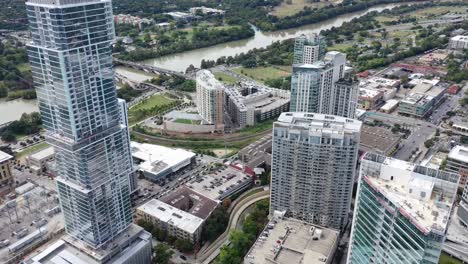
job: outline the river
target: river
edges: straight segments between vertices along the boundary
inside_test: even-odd
[[[233,56],[240,53],[245,53],[255,48],[262,48],[267,46],[276,41],[288,39],[296,37],[302,34],[318,33],[323,30],[341,26],[344,23],[373,11],[380,11],[398,6],[403,4],[392,4],[376,6],[365,10],[339,16],[335,18],[312,24],[290,29],[271,32],[263,32],[256,29],[255,36],[247,39],[224,43],[204,48],[169,55],[144,61],[144,63],[171,70],[184,72],[191,63],[196,67],[200,67],[201,60],[215,60],[222,56]]]
[[[145,63],[172,70],[183,72],[191,64],[199,68],[202,59],[215,60],[222,56],[231,56],[257,48],[265,47],[276,41],[293,38],[302,34],[318,33],[323,30],[341,26],[343,23],[364,15],[372,11],[379,11],[401,5],[403,4],[394,4],[382,5],[373,7],[366,10],[343,15],[325,21],[296,28],[271,32],[262,32],[256,29],[255,36],[247,39],[220,44],[204,48],[169,55],[158,58],[145,61]],[[19,119],[22,113],[28,113],[38,111],[36,100],[28,100],[16,99],[18,100],[8,101],[0,100],[0,124]],[[150,74],[143,73],[122,67],[117,67],[116,71],[135,81],[143,81],[152,77]]]
[[[21,115],[24,113],[38,112],[37,100],[30,100],[18,99],[9,101],[3,100],[5,99],[0,99],[0,125],[9,122],[20,119]]]

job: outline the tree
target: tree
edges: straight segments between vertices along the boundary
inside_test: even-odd
[[[2,132],[1,137],[2,140],[6,142],[14,142],[16,141],[16,137],[15,134],[8,129],[6,129],[6,130]]]
[[[209,218],[206,222],[206,224],[202,231],[202,240],[207,241],[212,241],[214,240],[221,234],[226,230],[229,219],[227,211],[225,207],[217,207],[219,208],[215,209]]]
[[[162,243],[158,243],[154,248],[155,256],[153,259],[153,263],[156,264],[168,264],[174,253],[166,244]]]
[[[183,239],[178,239],[174,242],[174,246],[179,250],[185,253],[193,252],[194,246],[190,241]]]
[[[0,98],[3,98],[8,96],[8,90],[6,86],[2,83],[0,83]]]

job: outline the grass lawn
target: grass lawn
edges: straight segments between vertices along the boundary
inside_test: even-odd
[[[168,104],[172,102],[174,100],[160,94],[155,94],[149,98],[144,100],[138,104],[134,105],[136,106],[131,107],[129,111],[132,112],[145,109],[150,109],[156,106],[160,106]]]
[[[186,119],[177,119],[173,122],[177,123],[186,124],[192,124],[192,120]]]
[[[318,8],[326,6],[328,3],[323,2],[311,3],[307,0],[291,0],[291,4],[286,4],[287,1],[283,1],[279,6],[275,7],[272,13],[274,15],[281,18],[284,17],[293,15],[303,10],[304,8],[305,7]]]
[[[462,264],[463,262],[446,254],[447,253],[443,253],[440,255],[439,264]]]
[[[254,79],[258,81],[264,81],[269,79],[273,79],[282,77],[286,77],[290,75],[290,73],[289,72],[278,68],[272,67],[266,67],[246,68],[241,67],[239,68],[232,69],[237,73],[245,75]]]
[[[383,16],[377,16],[376,15],[375,20],[382,23],[383,22],[389,22],[394,21],[397,19],[393,17]]]
[[[454,7],[444,6],[441,6],[437,7],[432,7],[415,11],[410,13],[410,15],[415,17],[418,19],[425,18],[429,18],[435,16],[441,15],[454,11]]]
[[[329,51],[336,51],[345,52],[347,49],[352,47],[354,45],[350,43],[339,43],[337,44],[336,44],[328,48]]]
[[[30,67],[29,63],[22,63],[17,66],[17,67],[20,72],[25,72],[30,71]]]
[[[16,156],[18,159],[23,158],[33,153],[46,148],[49,146],[46,142],[42,142],[27,148],[18,153]]]
[[[271,130],[273,126],[273,120],[268,120],[255,124],[254,126],[246,127],[240,130],[240,133],[243,134],[254,134],[263,132],[267,130]]]
[[[237,79],[234,77],[225,73],[221,72],[214,72],[214,76],[219,80],[227,84],[233,84],[237,82]]]

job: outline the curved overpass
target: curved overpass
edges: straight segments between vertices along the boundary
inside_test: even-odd
[[[235,229],[241,215],[248,207],[257,202],[261,200],[266,199],[270,197],[270,190],[266,190],[253,194],[241,200],[240,199],[232,210],[227,228],[224,233],[223,233],[202,252],[198,252],[196,262],[206,264],[210,263],[219,253],[221,247],[228,243],[229,237],[230,232]]]

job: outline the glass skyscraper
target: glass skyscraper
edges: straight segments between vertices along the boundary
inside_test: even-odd
[[[446,234],[447,226],[451,216],[452,205],[456,197],[459,178],[457,174],[433,169],[375,154],[368,153],[361,159],[361,168],[347,263],[352,264],[383,263],[409,263],[428,263],[437,264]]]
[[[48,143],[55,147],[58,174],[57,185],[61,206],[65,220],[66,233],[97,249],[117,236],[132,223],[131,204],[129,190],[129,174],[133,171],[126,122],[119,122],[120,115],[113,78],[111,45],[115,38],[111,0],[27,0],[26,5],[33,40],[28,46],[28,52],[41,113]]]

